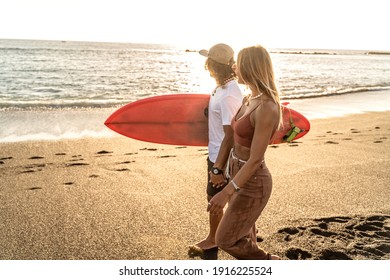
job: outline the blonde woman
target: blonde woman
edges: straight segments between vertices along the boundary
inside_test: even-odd
[[[228,166],[230,175],[230,180],[227,186],[210,200],[208,210],[213,215],[222,215],[224,206],[229,200],[229,205],[220,222],[216,234],[216,245],[238,259],[281,259],[277,256],[269,254],[257,246],[256,239],[256,230],[255,223],[269,200],[272,189],[272,177],[265,163],[265,153],[269,143],[281,122],[281,108],[278,90],[276,88],[272,62],[268,52],[262,46],[253,46],[241,50],[238,55],[237,64],[233,67],[238,78],[238,82],[246,85],[250,91],[231,123],[234,133],[234,146],[230,154]],[[224,167],[224,163],[217,160],[215,165]]]

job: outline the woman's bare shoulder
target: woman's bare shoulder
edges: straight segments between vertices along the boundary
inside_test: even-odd
[[[263,110],[266,113],[278,113],[279,111],[279,106],[273,99],[269,98],[268,98],[264,100],[263,101],[262,106],[260,106],[262,111]]]
[[[269,123],[279,119],[279,107],[277,103],[276,103],[271,99],[265,99],[262,104],[262,105],[257,108],[255,112],[255,118],[263,122]]]

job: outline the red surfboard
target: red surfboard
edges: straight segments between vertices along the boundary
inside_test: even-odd
[[[120,108],[116,111],[105,121],[105,125],[114,131],[124,136],[143,141],[164,144],[195,146],[208,146],[208,125],[207,112],[210,95],[206,94],[173,94],[152,97],[139,100],[128,104]],[[276,144],[292,141],[302,137],[310,131],[310,123],[303,115],[292,109],[282,106],[283,110],[283,120],[284,124],[274,137],[270,144]]]

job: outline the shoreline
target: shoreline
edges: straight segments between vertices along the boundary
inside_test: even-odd
[[[80,259],[112,259],[149,260],[200,259],[187,254],[188,246],[206,236],[207,224],[205,189],[207,147],[183,147],[142,142],[119,136],[110,138],[88,138],[52,141],[31,141],[8,143],[0,143],[0,171],[2,178],[0,197],[2,201],[0,219],[0,259]],[[388,157],[390,150],[390,111],[312,120],[311,131],[304,137],[293,143],[270,146],[266,155],[267,164],[273,176],[274,184],[273,194],[257,224],[262,241],[257,244],[263,248],[286,259],[390,259],[390,191],[388,187],[390,162]],[[219,250],[218,259],[232,259],[229,255]]]
[[[0,143],[5,143],[46,140],[51,141],[86,138],[91,137],[98,139],[109,137],[115,137],[119,135],[105,127],[103,123],[113,112],[120,107],[115,108],[84,109],[66,110],[32,111],[0,111],[0,126],[2,129],[0,132]],[[384,90],[382,91],[360,92],[349,94],[313,98],[290,100],[286,99],[281,101],[290,102],[289,107],[296,110],[309,119],[309,121],[320,119],[326,119],[370,112],[383,112],[390,111],[390,90]]]

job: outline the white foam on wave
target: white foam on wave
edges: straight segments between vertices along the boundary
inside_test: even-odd
[[[50,140],[73,139],[87,137],[112,137],[118,135],[104,126],[104,122],[111,113],[109,109],[104,110],[68,110],[46,111],[9,111],[1,112],[0,125],[1,129],[0,134],[0,142],[13,142],[43,140]]]
[[[79,133],[65,133],[61,135],[57,135],[49,133],[45,133],[27,134],[21,135],[23,134],[14,134],[6,136],[0,139],[0,143],[10,143],[14,142],[33,141],[53,141],[67,139],[90,138],[106,138],[116,136],[112,132],[108,131],[99,131],[101,132],[93,131],[83,131]]]

